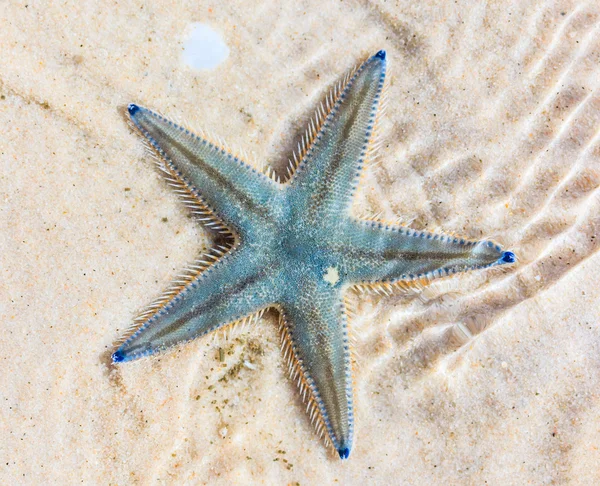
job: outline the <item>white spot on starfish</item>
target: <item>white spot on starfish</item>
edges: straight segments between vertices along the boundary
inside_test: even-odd
[[[331,285],[334,286],[340,279],[338,270],[334,267],[328,267],[326,272],[323,277],[323,279]]]

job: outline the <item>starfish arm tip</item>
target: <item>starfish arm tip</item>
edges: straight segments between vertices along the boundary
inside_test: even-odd
[[[509,251],[504,251],[500,259],[501,264],[502,263],[515,263],[517,259],[515,254],[513,252]]]
[[[338,453],[340,457],[340,459],[344,460],[349,458],[350,452],[350,448],[348,447],[341,447],[338,449]]]
[[[379,50],[375,55],[375,57],[380,58],[378,59],[385,60],[386,58],[386,51],[384,50]]]
[[[112,354],[112,362],[115,363],[120,363],[125,361],[126,359],[125,353],[121,350],[118,350]]]
[[[137,105],[133,103],[130,103],[127,108],[130,115],[133,116],[140,110],[140,107]]]

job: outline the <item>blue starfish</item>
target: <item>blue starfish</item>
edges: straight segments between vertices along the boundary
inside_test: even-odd
[[[215,249],[198,262],[187,275],[139,317],[140,327],[113,354],[113,362],[123,362],[150,355],[238,322],[245,322],[269,309],[276,309],[280,316],[284,353],[318,429],[344,460],[349,457],[353,439],[353,410],[352,365],[345,294],[350,287],[365,286],[387,291],[426,285],[429,281],[459,272],[515,262],[515,255],[490,241],[471,241],[447,235],[419,231],[375,220],[360,220],[350,215],[350,205],[364,167],[375,151],[374,133],[382,102],[386,65],[386,51],[380,51],[368,59],[332,91],[317,112],[290,167],[289,178],[282,184],[272,172],[262,173],[222,147],[171,122],[150,110],[130,103],[128,110],[132,121],[159,156],[159,163],[168,181],[202,222],[229,237],[228,244]]]

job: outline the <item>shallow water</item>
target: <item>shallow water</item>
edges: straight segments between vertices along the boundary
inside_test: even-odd
[[[1,164],[0,305],[2,378],[0,382],[0,480],[19,484],[66,483],[269,484],[358,483],[397,484],[594,484],[599,481],[600,409],[599,255],[600,191],[599,7],[593,2],[530,2],[472,5],[426,2],[385,3],[262,3],[126,4],[6,5],[2,12],[0,75]],[[493,237],[519,254],[520,264],[509,272],[473,273],[434,287],[423,296],[357,296],[356,442],[350,460],[342,463],[316,437],[281,358],[274,314],[231,341],[200,340],[169,354],[112,369],[109,354],[137,311],[154,298],[208,242],[161,179],[123,116],[126,104],[134,101],[208,130],[249,153],[248,158],[282,170],[320,99],[346,70],[380,48],[386,48],[392,76],[380,158],[366,173],[353,212],[412,223],[415,228],[451,231],[472,238]],[[181,60],[189,25],[198,20],[219,33],[230,54],[211,70],[193,70]]]

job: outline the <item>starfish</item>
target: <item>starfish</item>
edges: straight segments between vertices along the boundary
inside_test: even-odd
[[[517,257],[491,240],[474,241],[445,234],[435,234],[381,221],[359,219],[351,215],[350,206],[366,163],[373,158],[377,146],[375,132],[381,113],[386,67],[386,52],[378,51],[335,87],[321,104],[289,166],[289,176],[282,182],[270,169],[263,173],[222,146],[133,103],[127,106],[131,121],[146,139],[168,181],[200,221],[224,236],[225,243],[206,254],[170,289],[137,318],[137,330],[113,353],[113,363],[125,362],[156,353],[234,324],[254,321],[268,309],[275,309],[279,315],[283,352],[317,430],[344,460],[350,456],[354,426],[352,362],[348,328],[349,312],[345,297],[350,288],[370,288],[385,292],[421,288],[432,280],[464,271],[513,263]]]

